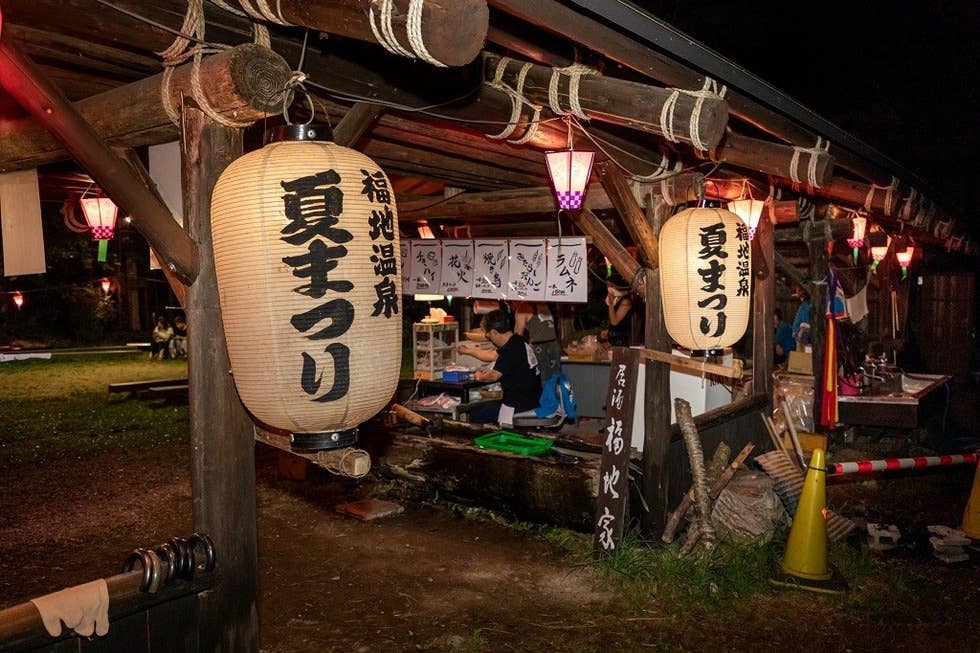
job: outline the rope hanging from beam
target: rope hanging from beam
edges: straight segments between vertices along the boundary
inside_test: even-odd
[[[579,95],[579,84],[582,76],[599,76],[599,71],[582,64],[577,63],[564,67],[553,67],[549,82],[548,93],[549,106],[554,115],[563,116],[571,114],[584,121],[589,121],[589,117],[581,107]],[[568,77],[568,89],[569,107],[568,111],[562,108],[558,92],[559,82],[562,75]]]
[[[901,220],[910,221],[913,219],[913,211],[917,204],[918,200],[918,191],[913,186],[910,190],[909,196],[904,199],[904,205],[901,212]]]
[[[227,117],[214,110],[208,101],[200,80],[200,65],[204,54],[213,54],[229,48],[225,45],[197,45],[190,47],[191,40],[178,35],[167,49],[156,53],[164,59],[163,64],[165,68],[160,86],[160,94],[163,107],[171,121],[176,125],[180,126],[180,116],[170,99],[170,84],[175,68],[190,59],[192,63],[190,79],[192,95],[200,108],[208,117],[222,125],[230,127],[247,127],[252,121],[237,121]],[[188,0],[188,5],[180,31],[204,42],[205,35],[205,22],[203,10],[203,0]],[[256,29],[256,41],[260,40],[263,26],[262,30]],[[264,39],[268,42],[268,34],[266,30]]]
[[[886,186],[870,184],[868,192],[864,203],[864,207],[868,212],[872,212],[872,204],[877,190],[885,190],[885,196],[883,206],[883,212],[887,215],[892,215],[894,211],[893,203],[895,199],[895,193],[897,192],[899,182],[897,178],[893,176],[890,184]]]
[[[392,19],[394,4],[394,0],[372,0],[369,10],[369,23],[376,40],[387,50],[393,54],[413,59],[417,58],[438,67],[448,67],[446,64],[433,57],[425,46],[422,31],[422,17],[424,5],[424,0],[410,0],[406,17],[406,33],[411,51],[402,46],[395,35]],[[375,5],[379,5],[380,21],[375,18]]]
[[[829,151],[830,142],[817,135],[815,146],[811,148],[802,148],[797,146],[793,146],[793,153],[790,163],[790,173],[791,179],[794,184],[794,191],[799,184],[804,183],[799,173],[800,160],[802,154],[808,154],[809,158],[806,173],[806,184],[812,188],[821,188],[816,176],[817,169],[818,156]]]
[[[681,94],[697,98],[689,122],[689,129],[692,145],[698,150],[706,150],[711,149],[701,140],[699,124],[704,101],[709,98],[723,99],[727,91],[727,86],[718,84],[716,80],[706,76],[702,89],[698,91],[691,91],[683,89],[672,89],[671,94],[661,109],[660,120],[661,131],[666,139],[675,143],[680,142],[680,138],[674,132],[674,116],[677,102]]]
[[[498,62],[492,82],[486,82],[491,87],[506,93],[511,100],[511,115],[505,128],[499,133],[487,137],[496,140],[503,140],[516,145],[527,143],[534,137],[539,125],[542,106],[531,102],[524,94],[523,89],[528,72],[532,69],[533,64],[525,62],[517,76],[517,89],[512,88],[502,80],[508,65],[513,59],[503,56]],[[520,123],[523,105],[526,105],[532,109],[533,115],[524,134],[519,139],[509,139]]]

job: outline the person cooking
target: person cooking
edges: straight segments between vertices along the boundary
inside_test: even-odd
[[[541,302],[519,302],[514,309],[515,324],[514,332],[526,337],[536,356],[542,383],[546,381],[553,375],[560,372],[561,349],[558,341],[554,318],[546,303]]]
[[[538,362],[533,350],[523,337],[515,333],[513,317],[505,311],[497,309],[488,314],[485,319],[486,338],[496,347],[496,351],[484,350],[460,343],[458,349],[461,353],[471,355],[481,360],[494,363],[490,369],[476,371],[475,380],[490,383],[499,381],[503,391],[501,400],[479,404],[470,412],[470,421],[480,423],[496,422],[503,426],[512,425],[514,414],[538,408],[542,390]]]

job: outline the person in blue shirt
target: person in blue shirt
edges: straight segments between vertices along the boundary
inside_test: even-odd
[[[809,295],[805,289],[799,286],[792,295],[802,301],[797,311],[793,323],[791,333],[795,341],[805,344],[809,344],[810,312],[810,306]]]
[[[775,349],[774,362],[777,366],[783,363],[788,359],[789,352],[796,349],[796,342],[793,336],[792,326],[783,321],[783,315],[781,309],[776,308],[774,314],[774,345]]]

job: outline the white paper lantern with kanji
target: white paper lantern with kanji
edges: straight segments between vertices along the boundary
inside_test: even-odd
[[[747,226],[737,215],[727,210],[715,208],[693,208],[682,211],[668,220],[660,231],[660,275],[663,315],[670,336],[680,345],[689,349],[697,355],[713,355],[738,341],[746,330],[751,308],[751,248]]]
[[[328,127],[291,125],[283,130],[284,139],[235,160],[218,179],[212,198],[212,235],[223,322],[234,379],[244,405],[259,422],[292,433],[294,448],[319,449],[347,446],[356,440],[356,427],[379,412],[394,394],[401,363],[400,261],[397,213],[390,183],[378,165],[360,152],[328,142]]]

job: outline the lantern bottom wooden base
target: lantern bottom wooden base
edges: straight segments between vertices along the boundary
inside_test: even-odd
[[[318,451],[342,448],[353,446],[358,441],[358,428],[319,433],[291,433],[291,447],[298,451]]]

